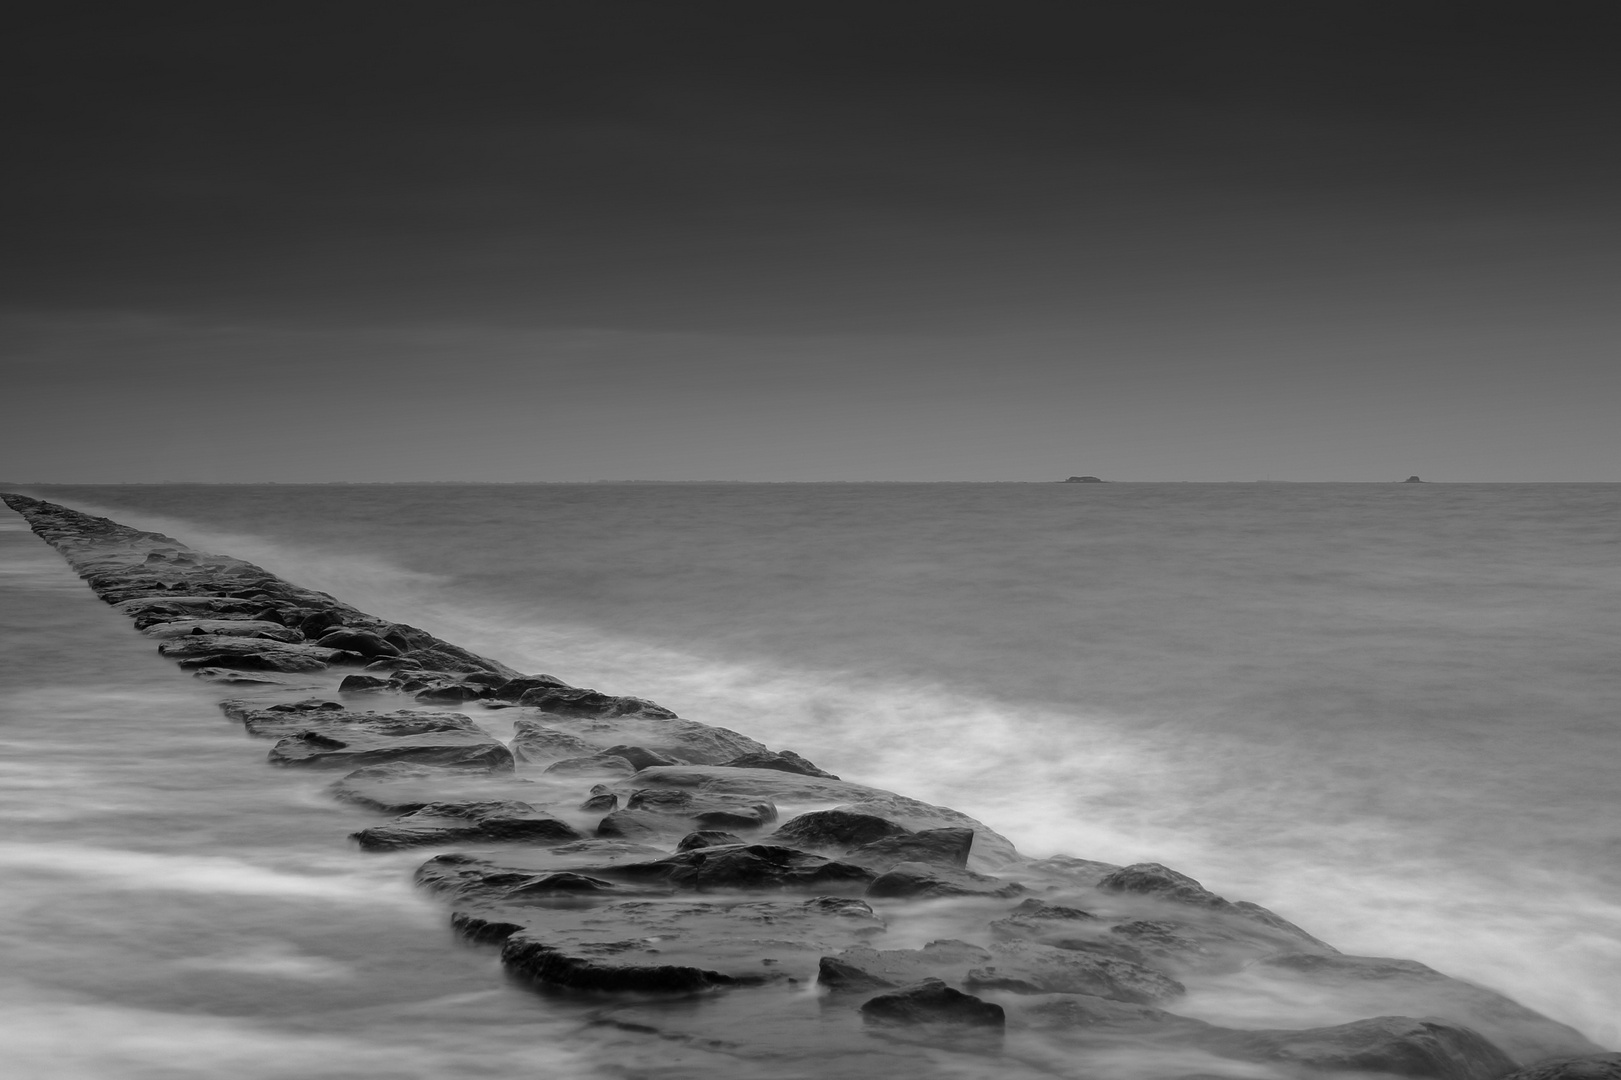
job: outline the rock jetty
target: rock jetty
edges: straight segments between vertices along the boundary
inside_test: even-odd
[[[1150,1080],[1226,1077],[1402,1077],[1441,1080],[1546,1080],[1621,1076],[1621,1061],[1575,1031],[1500,994],[1409,960],[1344,954],[1267,908],[1219,896],[1189,876],[1155,863],[1120,866],[1073,857],[1029,858],[984,824],[956,811],[839,778],[787,749],[769,748],[744,734],[682,718],[649,700],[572,686],[551,675],[522,673],[408,625],[379,619],[238,559],[196,552],[179,541],[18,494],[3,500],[183,671],[221,686],[223,714],[264,745],[269,766],[332,772],[331,796],[353,806],[355,853],[423,849],[416,884],[444,901],[448,924],[473,948],[495,949],[510,976],[553,995],[575,996],[598,1009],[595,1022],[635,1036],[722,1049],[750,1061],[793,1047],[804,1075],[897,1075],[898,1053],[923,1063],[943,1044],[985,1056],[984,1075],[995,1075],[997,1055],[1058,1054],[1053,1076],[1125,1075]],[[1177,1013],[1179,1002],[1240,986],[1253,998],[1312,1003],[1322,1024],[1229,1028]],[[868,1031],[885,1049],[859,1061],[827,1030]],[[511,742],[498,740],[474,717],[511,709]],[[791,1007],[812,990],[817,1010]]]

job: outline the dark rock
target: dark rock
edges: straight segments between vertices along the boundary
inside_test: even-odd
[[[318,646],[211,634],[185,636],[165,642],[159,646],[159,653],[189,668],[217,667],[288,672],[306,672],[324,669],[331,664],[344,662],[346,654]]]
[[[297,644],[303,642],[303,636],[299,631],[270,622],[246,619],[176,619],[147,625],[142,631],[146,636],[161,639],[170,639],[188,635],[210,635],[276,641],[288,644]]]
[[[460,936],[469,941],[484,944],[491,944],[503,942],[514,933],[524,929],[521,924],[494,920],[462,912],[453,912],[451,916],[451,928]]]
[[[582,835],[567,823],[526,803],[513,801],[473,803],[430,803],[391,822],[361,830],[350,835],[365,850],[378,850],[461,842],[521,842],[539,844],[559,844],[581,839]]]
[[[367,691],[383,689],[389,685],[388,680],[378,677],[359,674],[352,674],[344,677],[338,688],[340,692],[348,692]]]
[[[946,828],[889,836],[851,848],[843,856],[846,861],[884,871],[904,862],[916,862],[958,869],[966,868],[974,837],[973,830],[964,828]]]
[[[370,660],[382,657],[396,657],[401,655],[401,650],[394,645],[385,641],[375,633],[347,628],[338,628],[323,634],[316,642],[318,646],[356,653]]]
[[[618,808],[619,798],[617,794],[606,792],[592,794],[579,805],[581,812],[610,814]]]
[[[1419,476],[1413,474],[1402,483],[1423,483]]]
[[[875,974],[862,967],[837,958],[824,956],[820,959],[817,980],[819,984],[833,991],[852,992],[861,992],[896,987],[896,983]]]
[[[1160,864],[1144,863],[1124,867],[1106,875],[1096,884],[1099,891],[1131,893],[1153,897],[1158,900],[1212,910],[1226,916],[1237,916],[1275,931],[1278,938],[1292,939],[1314,951],[1333,953],[1334,949],[1287,920],[1258,905],[1244,901],[1233,903],[1203,887],[1198,881]]]
[[[724,795],[710,795],[679,789],[639,789],[632,792],[626,804],[628,810],[641,810],[663,815],[671,819],[670,826],[674,831],[684,831],[694,825],[705,828],[753,830],[775,821],[778,815],[775,806],[768,801],[747,799]]]
[[[960,826],[976,832],[971,859],[977,870],[1025,864],[1009,841],[967,815],[879,789],[844,781],[765,770],[694,765],[645,769],[634,778],[638,786],[684,788],[704,793],[746,795],[777,803],[841,803],[837,810],[878,817],[907,831]],[[673,724],[690,722],[668,721]]]
[[[334,627],[342,627],[344,618],[334,612],[323,610],[311,612],[303,616],[298,623],[298,629],[311,639],[317,639],[323,636]]]
[[[566,759],[552,763],[543,771],[548,774],[560,774],[598,776],[629,776],[637,771],[631,763],[619,755],[597,754],[587,757]]]
[[[427,687],[416,693],[415,700],[426,703],[443,702],[448,703],[475,700],[483,695],[480,688],[460,683],[451,683]]]
[[[413,730],[410,720],[387,718],[344,723],[320,722],[281,738],[270,751],[268,761],[281,766],[351,769],[390,762],[406,762],[472,769],[512,771],[514,761],[508,748],[484,732],[453,725],[434,730]]]
[[[567,684],[562,680],[550,675],[541,674],[520,676],[506,680],[494,688],[493,697],[500,700],[516,702],[529,690],[568,689]]]
[[[800,815],[783,824],[772,836],[775,842],[813,848],[843,851],[890,837],[909,835],[911,831],[893,821],[871,814],[836,808],[830,810],[814,811]]]
[[[812,763],[794,752],[785,750],[781,751],[747,753],[721,763],[725,767],[736,768],[769,769],[801,775],[813,776],[836,780],[841,778],[817,767]]]
[[[736,985],[741,980],[718,972],[686,965],[616,963],[609,946],[604,946],[605,956],[572,956],[525,935],[516,934],[507,938],[501,954],[502,963],[511,971],[536,983],[584,991],[654,994],[688,994],[718,987]]]
[[[700,830],[689,833],[679,841],[676,848],[678,853],[702,848],[737,845],[741,846],[747,842],[732,833],[718,830]]]
[[[544,763],[590,757],[597,753],[601,748],[565,731],[544,725],[532,719],[520,718],[514,722],[514,738],[510,746],[517,760],[529,763]]]
[[[1621,1080],[1621,1053],[1607,1053],[1580,1057],[1569,1057],[1546,1061],[1515,1071],[1502,1080]]]
[[[1080,994],[1137,1004],[1153,1004],[1182,995],[1186,989],[1181,983],[1145,965],[1117,957],[1078,952],[1026,942],[1004,942],[993,947],[994,963],[968,971],[964,984],[973,989],[999,990],[1022,994],[1042,994],[1061,993]]]
[[[1063,481],[1065,483],[1105,483],[1101,479],[1095,476],[1085,475],[1087,476],[1072,476]]]
[[[582,688],[541,686],[526,691],[517,698],[519,704],[559,716],[586,718],[612,718],[632,716],[648,718],[674,718],[676,714],[642,698],[607,695],[595,690]]]
[[[1604,1050],[1575,1029],[1546,1017],[1495,991],[1450,977],[1416,961],[1337,954],[1292,953],[1259,959],[1249,970],[1273,980],[1283,994],[1309,994],[1317,998],[1331,995],[1341,1009],[1352,1014],[1382,1011],[1434,1018],[1475,1030],[1518,1061],[1537,1061],[1549,1057],[1598,1054]]]
[[[1468,1029],[1431,1021],[1398,1016],[1382,1016],[1337,1026],[1294,1031],[1225,1031],[1217,1028],[1191,1037],[1200,1047],[1222,1055],[1250,1061],[1275,1061],[1309,1068],[1441,1080],[1495,1080],[1514,1070],[1514,1062],[1480,1035]]]
[[[935,898],[959,896],[1010,897],[1026,891],[1023,885],[986,875],[926,863],[913,862],[897,864],[873,880],[865,895],[875,898]]]
[[[670,831],[666,817],[651,812],[626,809],[619,809],[608,813],[598,824],[596,831],[598,837],[639,841],[655,841]]]
[[[432,803],[517,801],[527,802],[535,798],[536,784],[499,770],[483,772],[466,768],[451,768],[406,762],[390,762],[360,768],[334,782],[327,790],[336,799],[391,814],[409,814]]]
[[[851,887],[864,886],[873,877],[867,869],[789,848],[764,844],[738,846],[708,847],[690,850],[655,862],[600,869],[603,874],[627,874],[638,878],[664,880],[675,887],[700,891],[742,889],[766,890]]]
[[[1005,1027],[1005,1013],[1002,1007],[949,987],[941,980],[932,978],[873,997],[859,1007],[863,1018],[870,1022],[893,1024],[943,1023],[956,1025]]]
[[[674,765],[684,763],[639,746],[619,744],[605,748],[599,752],[604,755],[615,755],[625,759],[638,771],[645,768]]]

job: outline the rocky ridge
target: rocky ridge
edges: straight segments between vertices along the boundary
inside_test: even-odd
[[[1027,859],[1006,839],[965,814],[839,778],[799,756],[636,698],[571,686],[553,675],[523,674],[408,625],[379,619],[240,560],[197,552],[172,539],[17,494],[3,500],[180,668],[229,690],[220,705],[277,767],[341,771],[329,793],[356,808],[355,844],[364,851],[427,848],[416,883],[446,902],[451,927],[473,947],[496,948],[508,973],[539,988],[601,1003],[602,1021],[668,1039],[712,1039],[703,1010],[661,1005],[814,986],[824,1010],[845,1010],[885,1037],[930,1046],[947,1032],[972,1032],[969,1051],[993,1056],[1027,1039],[1045,1040],[1077,1063],[1138,1050],[1132,1075],[1152,1080],[1347,1076],[1480,1080],[1620,1076],[1618,1060],[1576,1032],[1497,993],[1406,960],[1345,955],[1271,911],[1215,894],[1190,877],[1153,863],[1122,867],[1071,857]],[[1314,1003],[1322,1024],[1238,1030],[1176,1013],[1177,1003],[1237,985]],[[513,710],[508,744],[463,710]],[[761,1051],[735,1031],[727,1036],[745,1057]]]

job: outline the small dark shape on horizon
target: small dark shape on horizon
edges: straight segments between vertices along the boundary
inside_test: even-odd
[[[1063,481],[1065,483],[1107,483],[1096,476],[1085,475],[1087,476],[1072,476]]]
[[[1416,475],[1411,475],[1402,483],[1425,483]]]

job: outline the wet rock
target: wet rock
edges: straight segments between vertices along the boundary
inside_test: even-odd
[[[641,717],[646,718],[674,718],[676,714],[644,699],[632,697],[608,695],[592,689],[569,687],[541,686],[527,690],[517,698],[518,703],[524,706],[537,708],[547,713],[564,717],[595,718]]]
[[[356,653],[370,660],[382,657],[398,657],[403,651],[373,632],[346,628],[338,628],[327,631],[315,643],[322,647]]]
[[[525,693],[531,690],[568,689],[567,684],[562,680],[550,675],[540,674],[538,675],[525,675],[507,679],[493,689],[492,697],[505,701],[517,702]]]
[[[507,938],[501,954],[502,963],[508,970],[537,983],[574,990],[647,994],[688,994],[718,987],[737,985],[742,980],[722,973],[693,966],[626,962],[621,954],[633,948],[632,943],[604,943],[598,946],[597,955],[571,955],[525,935],[516,934]]]
[[[1233,903],[1203,887],[1197,880],[1158,864],[1146,863],[1130,865],[1105,875],[1096,886],[1101,891],[1142,895],[1173,904],[1207,909],[1225,916],[1235,916],[1275,931],[1267,938],[1280,941],[1293,940],[1295,948],[1305,951],[1336,952],[1333,948],[1282,917],[1258,905],[1243,901]]]
[[[514,933],[524,929],[521,924],[490,919],[462,912],[453,912],[451,916],[451,924],[453,931],[466,940],[483,944],[493,944],[503,942]]]
[[[448,683],[426,687],[415,694],[415,700],[426,703],[448,703],[473,701],[481,697],[483,692],[480,688],[462,683]]]
[[[1241,1060],[1277,1062],[1320,1070],[1331,1070],[1441,1080],[1496,1080],[1514,1069],[1513,1061],[1480,1035],[1468,1029],[1431,1021],[1398,1016],[1382,1016],[1336,1026],[1294,1031],[1229,1031],[1214,1029],[1188,1037],[1204,1049]]]
[[[606,789],[604,785],[594,785],[590,795],[578,806],[582,812],[595,813],[610,813],[618,809],[619,799],[618,795]]]
[[[390,762],[360,768],[334,782],[327,790],[336,799],[391,814],[409,814],[433,803],[518,801],[528,802],[535,798],[536,784],[500,770],[482,772],[466,768],[452,768],[406,762]]]
[[[996,1027],[1005,1027],[1005,1013],[1002,1007],[954,989],[938,979],[927,979],[920,982],[875,996],[862,1004],[860,1011],[864,1019],[870,1022],[890,1024],[942,1023],[956,1025]]]
[[[522,718],[514,722],[514,738],[510,746],[518,761],[536,764],[590,757],[602,748],[586,741],[571,733],[548,726],[532,719]]]
[[[1154,1004],[1183,995],[1186,989],[1181,983],[1142,964],[1116,957],[1071,951],[1028,942],[1000,942],[992,946],[992,963],[968,971],[963,983],[971,989],[1007,991],[1022,994],[1082,994],[1136,1004]]]
[[[304,672],[322,670],[331,664],[345,662],[350,655],[317,646],[287,643],[257,638],[245,638],[211,634],[185,636],[167,641],[159,646],[159,653],[187,668],[217,667],[288,672]]]
[[[467,729],[465,716],[460,724],[414,721],[406,714],[345,722],[315,722],[280,739],[271,750],[267,760],[278,766],[351,769],[390,762],[406,762],[462,768],[510,771],[513,767],[512,755],[504,745],[482,731]]]
[[[670,832],[670,823],[664,816],[650,812],[627,809],[619,809],[608,813],[599,823],[596,830],[597,837],[630,840],[640,842],[656,841]]]
[[[581,775],[590,776],[630,776],[636,772],[635,767],[626,759],[614,754],[599,753],[586,757],[572,758],[554,762],[543,771],[548,774]]]
[[[974,832],[965,828],[945,828],[889,836],[851,848],[844,853],[844,860],[885,872],[901,863],[914,862],[948,868],[965,869],[972,848]]]
[[[470,803],[430,803],[391,822],[352,833],[351,837],[365,850],[390,850],[408,847],[464,842],[559,844],[581,839],[581,834],[567,823],[524,802],[502,801]]]
[[[616,744],[599,751],[605,755],[614,755],[624,758],[637,770],[653,767],[674,765],[683,763],[665,755],[650,750],[640,746],[621,744]]]
[[[1517,1061],[1537,1061],[1548,1057],[1597,1054],[1604,1050],[1575,1029],[1544,1016],[1491,989],[1455,979],[1415,961],[1339,954],[1292,953],[1258,960],[1249,970],[1274,981],[1281,993],[1332,997],[1340,1009],[1353,1014],[1386,1011],[1434,1018],[1475,1030]]]
[[[645,769],[635,776],[637,786],[687,788],[698,792],[749,795],[778,803],[808,803],[841,804],[841,810],[874,816],[909,830],[959,827],[972,829],[976,835],[969,863],[976,870],[992,870],[1023,863],[1010,841],[965,814],[879,789],[844,781],[766,770],[693,765]]]
[[[926,899],[949,897],[1010,897],[1026,891],[1023,885],[987,875],[930,864],[913,862],[897,864],[873,880],[865,895],[875,898]]]
[[[690,850],[653,862],[601,869],[604,874],[664,881],[677,888],[699,891],[730,890],[847,889],[864,887],[872,878],[870,870],[794,849],[766,844],[750,844],[739,846],[709,847]]]
[[[1502,1080],[1621,1080],[1621,1053],[1604,1053],[1579,1057],[1569,1057],[1546,1061],[1515,1071]]]
[[[627,809],[647,811],[669,819],[669,828],[676,831],[686,831],[694,826],[718,829],[754,830],[775,821],[778,815],[775,806],[768,801],[725,795],[711,795],[680,789],[637,789],[632,792],[626,804]]]
[[[718,830],[699,830],[687,834],[677,843],[676,852],[682,852],[704,848],[737,845],[744,845],[746,841],[732,833]]]
[[[291,644],[301,643],[304,637],[299,631],[270,622],[246,619],[176,619],[147,625],[142,631],[148,637],[167,640],[190,635],[211,635],[275,641]]]
[[[911,835],[911,830],[880,816],[841,808],[804,813],[783,824],[773,835],[773,841],[808,848],[844,851],[891,837]]]
[[[838,776],[822,770],[806,759],[791,751],[784,750],[743,754],[728,761],[718,763],[725,767],[759,769],[769,769],[801,775],[820,777],[838,781]]]
[[[344,676],[338,688],[340,692],[353,692],[368,691],[384,689],[388,687],[388,680],[374,676],[358,674]]]

